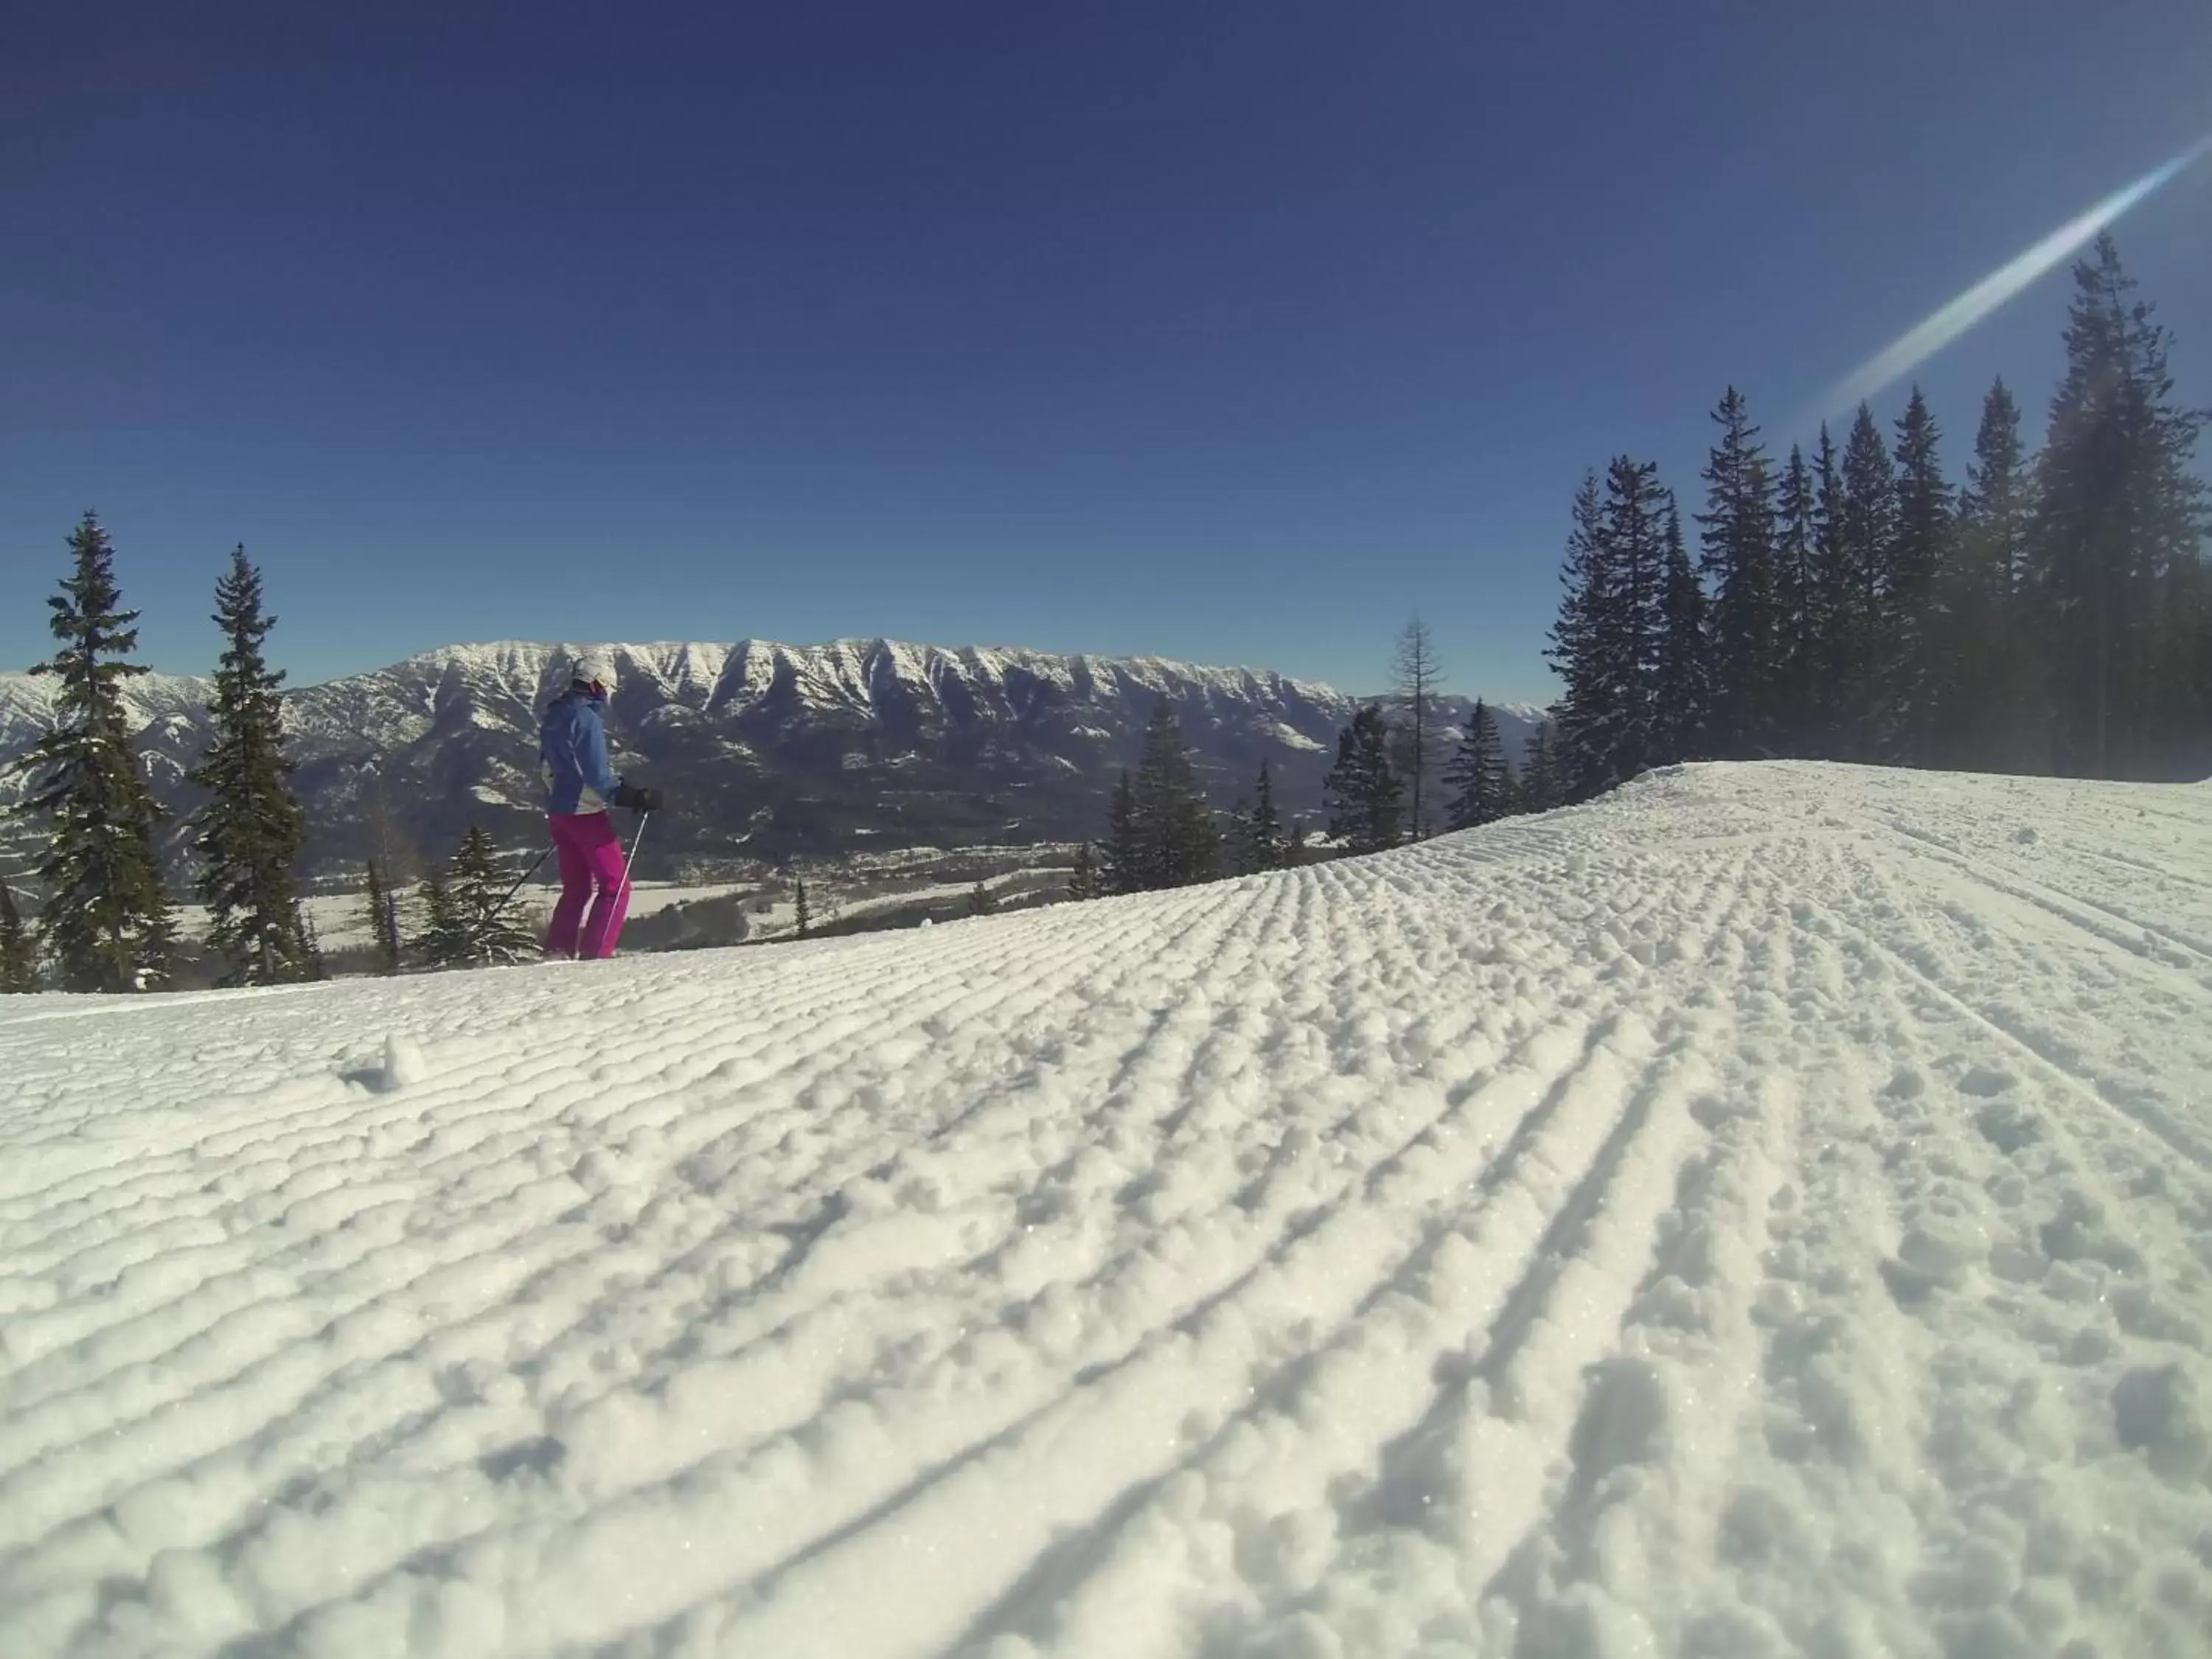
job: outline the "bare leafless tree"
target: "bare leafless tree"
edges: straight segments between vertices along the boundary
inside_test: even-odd
[[[1423,839],[1431,832],[1429,781],[1440,762],[1445,725],[1438,703],[1443,674],[1429,628],[1416,611],[1399,637],[1395,661],[1395,683],[1391,701],[1398,715],[1396,728],[1399,767],[1406,782],[1410,838]]]

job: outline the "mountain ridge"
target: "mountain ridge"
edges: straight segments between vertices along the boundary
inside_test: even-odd
[[[285,690],[288,738],[310,823],[310,868],[356,862],[368,846],[371,819],[399,819],[419,851],[436,852],[473,821],[515,845],[543,836],[536,814],[535,740],[538,716],[584,650],[606,654],[617,673],[608,718],[619,764],[665,788],[677,811],[653,851],[663,860],[833,851],[864,833],[876,847],[985,839],[1063,840],[1098,834],[1114,775],[1134,763],[1154,700],[1173,706],[1215,804],[1229,806],[1268,763],[1287,811],[1312,815],[1339,731],[1361,702],[1329,685],[1261,669],[1000,646],[937,647],[875,635],[798,647],[775,641],[479,641],[432,647],[381,669]],[[125,684],[126,706],[158,798],[179,817],[190,805],[185,775],[206,744],[210,678],[150,673]],[[0,672],[0,766],[50,727],[55,686],[49,678]],[[1497,705],[1510,750],[1523,741],[1534,712]],[[21,798],[22,778],[0,776],[0,807]],[[1463,718],[1467,699],[1440,699],[1448,718]]]

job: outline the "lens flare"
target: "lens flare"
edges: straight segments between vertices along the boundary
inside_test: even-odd
[[[1963,292],[1846,376],[1822,398],[1819,412],[1825,415],[1847,410],[1899,380],[2086,245],[2102,230],[2212,151],[2210,135],[2131,183],[2111,194]]]

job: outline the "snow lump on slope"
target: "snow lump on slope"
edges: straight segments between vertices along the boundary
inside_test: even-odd
[[[1187,890],[787,947],[143,1001],[22,998],[0,1011],[0,1630],[16,1655],[2203,1655],[2212,1616],[2207,1332],[2211,1328],[2212,799],[2206,792],[1775,767],[1686,769],[1592,806],[1361,860]]]

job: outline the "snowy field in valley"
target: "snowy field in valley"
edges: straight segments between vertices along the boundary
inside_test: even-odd
[[[38,1656],[2204,1656],[2212,1626],[2212,792],[1778,766],[1689,769],[1583,809],[1294,873],[900,933],[779,947],[145,1000],[15,1000],[0,1015],[0,1654]]]

